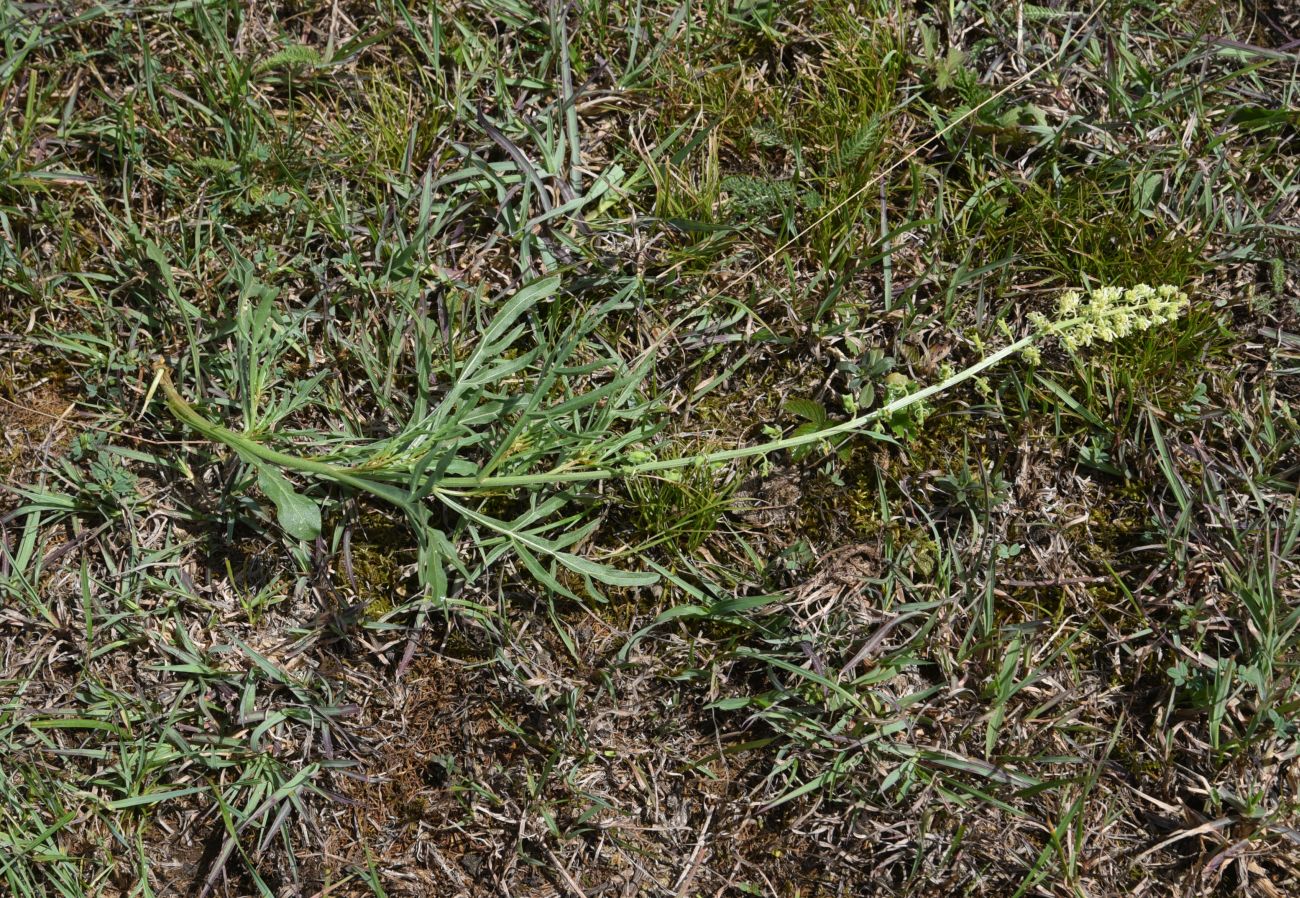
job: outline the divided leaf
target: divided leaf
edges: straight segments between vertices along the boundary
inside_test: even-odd
[[[814,425],[814,430],[819,430],[825,427],[829,420],[828,412],[822,404],[813,400],[795,398],[787,400],[784,406],[786,411],[797,416]]]

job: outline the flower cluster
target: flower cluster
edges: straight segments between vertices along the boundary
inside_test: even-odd
[[[1031,313],[1030,320],[1035,330],[1041,335],[1056,334],[1065,348],[1073,350],[1091,345],[1095,342],[1111,342],[1139,331],[1144,331],[1162,322],[1174,322],[1189,305],[1188,295],[1172,285],[1153,286],[1142,284],[1125,290],[1117,287],[1108,287],[1091,290],[1086,295],[1076,289],[1061,295],[1055,320],[1050,320],[1040,313]]]

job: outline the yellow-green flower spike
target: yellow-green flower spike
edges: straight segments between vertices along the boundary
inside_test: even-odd
[[[1094,289],[1085,294],[1077,290],[1068,291],[1058,299],[1057,316],[1053,321],[1040,313],[1031,313],[1029,319],[1032,327],[1039,335],[1057,335],[1066,349],[1075,350],[1100,342],[1112,342],[1138,331],[1146,331],[1156,324],[1175,321],[1189,306],[1187,293],[1172,285],[1153,286],[1140,284],[1130,288],[1106,287]]]

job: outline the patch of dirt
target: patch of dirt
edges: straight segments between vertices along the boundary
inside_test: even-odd
[[[739,717],[720,717],[705,707],[710,696],[696,686],[672,684],[633,657],[621,665],[615,657],[629,635],[599,626],[574,626],[578,656],[568,653],[549,623],[521,624],[529,651],[490,663],[461,661],[423,652],[396,683],[390,672],[349,670],[350,695],[365,695],[358,736],[372,740],[359,754],[360,765],[334,778],[339,801],[316,805],[311,824],[321,835],[321,852],[303,860],[320,872],[319,889],[350,875],[358,877],[330,894],[371,895],[360,879],[371,868],[389,896],[624,896],[694,894],[740,895],[753,888],[772,888],[771,894],[831,895],[847,886],[853,894],[868,894],[861,870],[831,861],[833,833],[789,833],[794,806],[763,812],[769,761],[761,750],[736,749],[755,736]]]
[[[66,449],[72,437],[76,403],[60,386],[54,377],[46,376],[24,385],[0,375],[0,482],[12,485],[26,485],[34,482],[43,466]],[[19,504],[16,496],[6,491],[0,491],[0,514],[10,511]]]

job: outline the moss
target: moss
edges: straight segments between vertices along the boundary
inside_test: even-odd
[[[407,596],[410,564],[415,560],[416,551],[411,533],[405,526],[378,513],[365,514],[356,530],[350,547],[352,579],[348,584],[356,589],[355,603],[360,606],[362,621],[375,621],[402,605]]]
[[[1126,771],[1141,781],[1158,781],[1166,772],[1166,766],[1164,762],[1145,753],[1144,747],[1133,738],[1126,736],[1117,740],[1111,755],[1112,759],[1119,763]]]
[[[1144,541],[1149,529],[1149,524],[1141,486],[1131,481],[1110,495],[1102,495],[1088,510],[1089,539],[1087,549],[1088,556],[1091,560],[1112,562],[1127,550]]]

